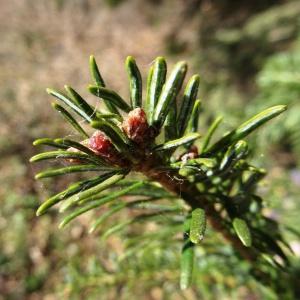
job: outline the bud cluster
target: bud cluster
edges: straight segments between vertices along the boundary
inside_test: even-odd
[[[121,125],[121,128],[128,138],[140,146],[146,145],[154,136],[152,131],[148,124],[145,112],[140,108],[135,108],[134,110],[130,111],[128,115],[125,119]],[[115,147],[110,139],[105,133],[100,130],[96,130],[90,138],[80,143],[84,145],[94,152],[95,154],[100,156],[111,163],[120,165],[124,165],[125,159],[120,157]],[[76,149],[69,148],[69,151],[80,151]]]

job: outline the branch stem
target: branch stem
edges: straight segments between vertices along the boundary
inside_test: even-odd
[[[239,252],[242,257],[251,263],[255,262],[257,260],[258,256],[257,252],[252,248],[246,248],[233,233],[232,234],[225,224],[214,205],[209,198],[204,195],[200,194],[195,185],[189,182],[175,171],[170,170],[162,171],[161,170],[162,163],[159,157],[155,157],[151,155],[144,159],[142,164],[135,166],[134,170],[144,174],[144,175],[152,180],[159,182],[165,189],[183,199],[192,209],[199,208],[203,208],[206,212],[207,218],[211,226],[222,235],[222,237],[232,245],[235,250]]]

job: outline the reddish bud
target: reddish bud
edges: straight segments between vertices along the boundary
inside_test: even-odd
[[[129,112],[128,116],[124,121],[122,125],[122,128],[129,138],[138,144],[142,144],[146,140],[148,132],[149,127],[146,116],[145,112],[140,108],[135,108],[135,109],[130,112]]]
[[[115,151],[115,149],[113,145],[109,139],[104,133],[100,131],[96,131],[89,140],[88,147],[92,150],[97,154],[106,158],[110,158]]]
[[[193,159],[197,157],[199,155],[198,152],[198,148],[195,146],[191,146],[188,152],[187,152],[180,157],[180,159],[184,162],[188,161],[189,159]]]

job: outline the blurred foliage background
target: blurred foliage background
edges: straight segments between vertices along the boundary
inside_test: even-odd
[[[140,255],[132,257],[124,245],[129,234],[156,230],[139,225],[103,241],[99,235],[89,235],[87,231],[88,214],[62,232],[57,229],[58,222],[56,211],[36,219],[35,211],[41,200],[66,186],[66,179],[47,180],[43,184],[35,182],[33,178],[39,167],[30,165],[27,160],[36,152],[31,141],[42,136],[68,136],[74,134],[52,110],[45,87],[61,88],[65,83],[74,86],[86,96],[86,85],[89,81],[88,56],[94,54],[107,81],[128,98],[127,80],[123,65],[127,54],[135,57],[145,76],[151,61],[158,55],[165,55],[170,63],[183,59],[189,61],[190,73],[199,72],[202,78],[201,96],[205,105],[200,123],[203,131],[215,116],[224,115],[224,129],[237,124],[244,118],[269,106],[288,103],[289,108],[286,114],[252,137],[254,147],[252,151],[258,154],[257,164],[268,169],[269,173],[259,191],[266,200],[265,214],[295,228],[300,226],[299,216],[300,155],[300,2],[285,0],[214,0],[6,0],[0,2],[0,166],[3,177],[0,188],[0,299],[219,299],[277,299],[273,295],[249,278],[243,265],[236,266],[234,256],[224,247],[227,265],[212,256],[206,257],[199,251],[197,258],[197,275],[192,289],[180,293],[178,286],[180,248],[167,242],[150,243]],[[296,256],[300,257],[300,241],[292,234],[288,238]],[[202,281],[212,284],[209,291],[202,288]],[[110,221],[115,223],[127,218],[125,214]],[[212,266],[218,266],[219,272],[210,272]],[[167,216],[161,215],[162,223]]]

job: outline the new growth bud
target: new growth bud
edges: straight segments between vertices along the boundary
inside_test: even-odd
[[[92,135],[93,136],[89,139],[88,146],[91,150],[92,150],[98,155],[113,163],[119,163],[120,161],[119,156],[116,149],[110,140],[102,131],[98,130]]]
[[[194,145],[190,147],[189,151],[188,151],[185,153],[180,157],[181,161],[185,162],[189,160],[189,159],[193,159],[197,157],[199,155],[198,150],[198,148]]]
[[[122,125],[122,127],[127,136],[136,143],[138,144],[142,144],[143,143],[147,140],[149,131],[149,127],[146,116],[145,112],[140,108],[139,107],[129,112],[129,113],[127,117],[124,121]]]
[[[96,131],[89,140],[88,147],[92,150],[97,154],[99,155],[107,158],[111,156],[111,152],[115,150],[113,145],[109,139],[104,133],[100,131]]]

